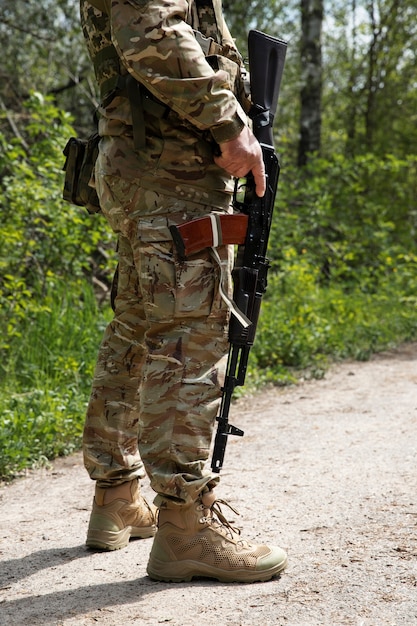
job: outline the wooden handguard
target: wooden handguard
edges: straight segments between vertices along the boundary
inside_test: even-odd
[[[248,223],[248,215],[243,214],[210,214],[201,218],[195,219],[180,225],[172,225],[170,229],[175,245],[180,256],[184,258],[205,248],[231,244],[243,244],[245,241]]]

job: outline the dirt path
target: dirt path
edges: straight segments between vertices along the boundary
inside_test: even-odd
[[[204,580],[176,585],[151,582],[145,571],[151,540],[133,541],[126,549],[108,554],[88,552],[83,546],[93,488],[77,455],[57,462],[52,470],[41,470],[0,489],[0,625],[128,626],[145,625],[195,626],[200,623],[236,626],[340,626],[413,626],[417,621],[417,343],[362,363],[344,363],[332,369],[322,381],[305,382],[294,388],[267,392],[234,406],[231,421],[246,431],[245,438],[230,440],[219,493],[240,511],[244,537],[278,543],[289,551],[290,566],[280,579],[251,585],[223,584]]]

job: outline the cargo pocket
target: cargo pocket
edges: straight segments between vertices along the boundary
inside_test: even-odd
[[[191,318],[208,317],[212,310],[217,280],[217,269],[214,264],[208,249],[206,249],[190,257],[184,261],[176,261],[176,286],[175,313],[176,317]]]
[[[172,253],[172,241],[165,217],[157,217],[155,218],[140,218],[137,227],[137,248],[134,243],[134,256],[146,319],[150,322],[167,322],[173,320],[175,309],[175,265]]]
[[[180,260],[175,252],[171,234],[166,217],[157,217],[147,220],[141,218],[138,228],[138,272],[147,320],[153,322],[166,322],[174,319],[195,318],[207,317],[211,314],[217,291],[220,271],[210,254],[210,250],[204,250],[184,260]]]

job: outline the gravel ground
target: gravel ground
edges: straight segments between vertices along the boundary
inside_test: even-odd
[[[127,548],[111,553],[92,553],[84,547],[93,487],[82,466],[81,454],[58,460],[52,468],[37,471],[0,488],[0,625],[89,626],[151,625],[194,626],[200,622],[234,626],[282,625],[295,626],[409,626],[417,624],[417,342],[379,355],[364,363],[345,362],[332,368],[322,381],[306,381],[288,389],[271,389],[233,405],[230,421],[245,430],[245,438],[230,438],[218,496],[229,501],[241,514],[237,521],[245,538],[274,543],[288,550],[289,566],[281,577],[265,583],[242,585],[203,580],[177,584],[155,583],[146,576],[146,565],[152,539],[132,541]],[[151,495],[145,481],[142,490]]]

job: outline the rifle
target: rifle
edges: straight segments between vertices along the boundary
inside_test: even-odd
[[[232,315],[229,324],[229,352],[220,408],[211,464],[212,471],[219,473],[223,464],[228,435],[243,436],[244,432],[229,423],[228,418],[234,387],[244,385],[250,349],[254,342],[262,297],[266,290],[269,265],[266,255],[280,168],[277,156],[274,149],[272,128],[277,105],[287,46],[285,42],[255,30],[250,30],[248,38],[249,63],[252,105],[249,115],[253,123],[253,132],[261,145],[266,175],[266,194],[261,198],[256,195],[253,176],[250,172],[246,178],[243,202],[238,200],[238,179],[235,183],[233,205],[239,213],[231,215],[211,215],[196,219],[179,226],[171,226],[171,232],[179,254],[185,257],[205,247],[234,243],[238,245],[234,268],[232,272],[234,288],[233,301],[243,315]]]

